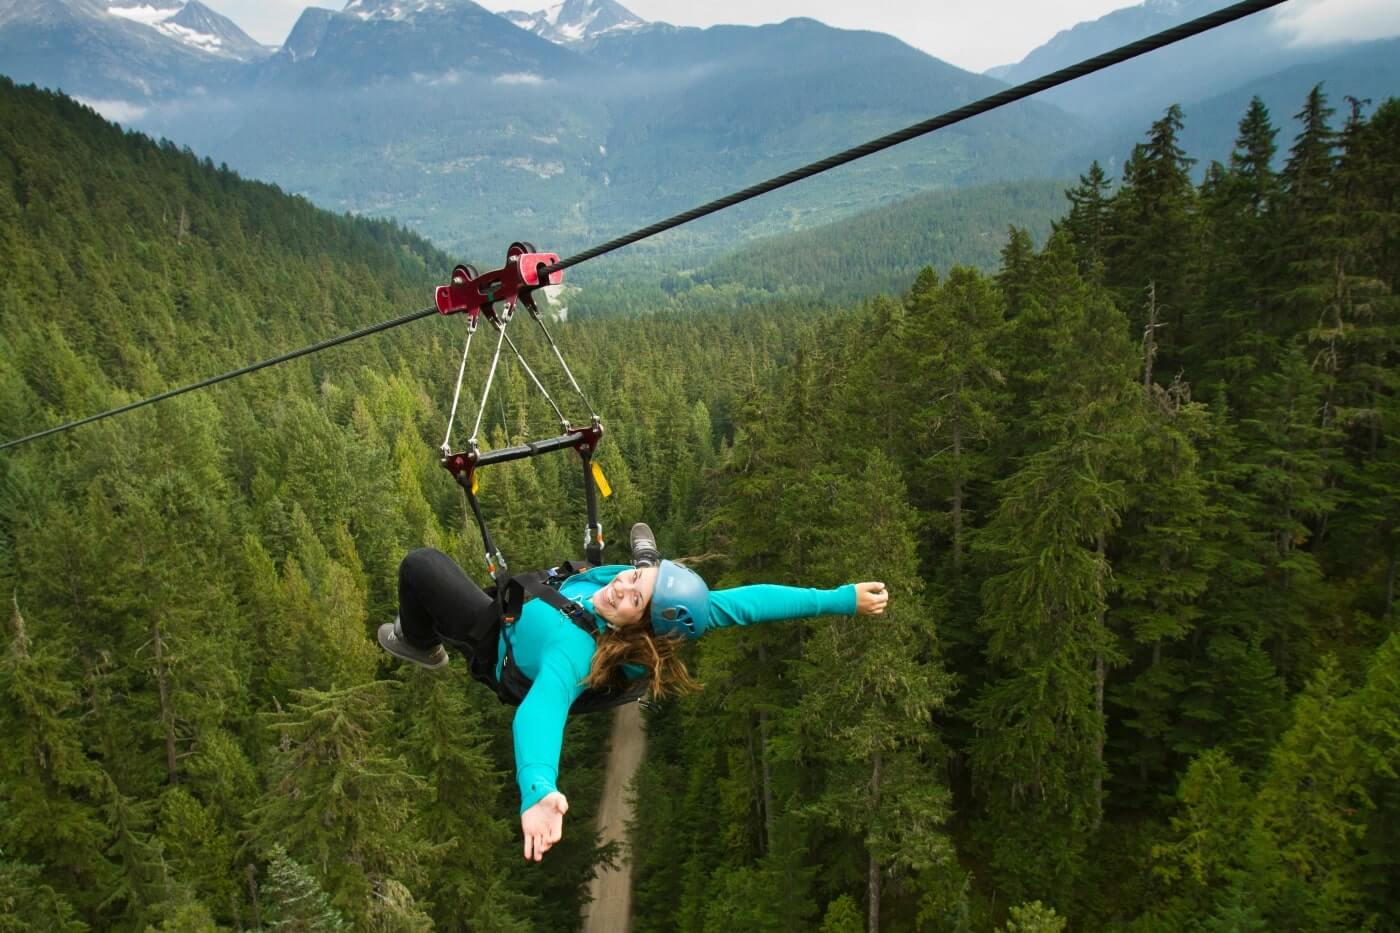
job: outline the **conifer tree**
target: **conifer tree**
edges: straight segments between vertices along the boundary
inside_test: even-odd
[[[1034,263],[1034,248],[1028,232],[1024,229],[1012,226],[1008,231],[1008,240],[1001,254],[1001,270],[997,277],[997,283],[1006,299],[1008,318],[1015,318],[1022,312],[1027,291],[1030,285]]]
[[[1184,121],[1180,106],[1172,105],[1160,119],[1153,123],[1146,142],[1137,144],[1124,166],[1121,189],[1113,201],[1114,210],[1107,281],[1115,288],[1123,307],[1127,309],[1132,331],[1140,332],[1147,319],[1140,296],[1151,290],[1157,307],[1163,309],[1160,319],[1168,324],[1160,344],[1163,365],[1173,372],[1183,364],[1189,335],[1183,333],[1189,307],[1193,301],[1191,244],[1196,223],[1196,193],[1189,174],[1195,160],[1187,157],[1178,140]]]
[[[1079,178],[1079,184],[1064,193],[1071,204],[1069,213],[1062,223],[1055,224],[1053,230],[1063,231],[1075,248],[1081,276],[1090,281],[1099,281],[1103,274],[1112,220],[1111,208],[1112,200],[1108,193],[1112,183],[1098,162],[1094,159],[1088,172]]]
[[[1184,928],[1215,911],[1217,904],[1238,896],[1253,897],[1256,864],[1265,842],[1252,824],[1252,796],[1241,771],[1224,751],[1209,750],[1196,757],[1183,775],[1177,794],[1181,811],[1170,819],[1170,841],[1152,847],[1153,873],[1168,894],[1163,901],[1146,912],[1157,924]]]
[[[289,853],[299,854],[338,910],[355,918],[368,916],[377,885],[388,879],[410,883],[420,882],[427,850],[413,822],[414,803],[424,791],[423,781],[411,773],[402,758],[389,755],[380,743],[387,710],[384,695],[389,683],[376,681],[324,692],[313,688],[293,691],[286,710],[266,717],[277,745],[267,761],[267,791],[251,815],[253,840],[270,851],[273,843],[283,843]]]
[[[238,889],[234,867],[235,840],[225,828],[220,826],[212,807],[205,807],[181,786],[169,788],[161,795],[156,822],[156,833],[172,874],[190,888],[192,896],[201,903],[210,906],[214,914],[228,921],[235,920],[234,908],[238,905],[241,893]]]
[[[1207,236],[1217,247],[1202,251],[1202,296],[1189,325],[1192,338],[1200,348],[1199,373],[1191,379],[1210,398],[1228,392],[1232,404],[1241,404],[1239,389],[1256,369],[1273,366],[1279,334],[1273,302],[1281,270],[1275,246],[1282,188],[1273,166],[1277,131],[1263,102],[1255,96],[1241,122],[1228,166],[1212,165],[1201,191],[1201,207]]]
[[[1343,694],[1345,688],[1334,659],[1326,657],[1295,704],[1294,723],[1275,748],[1257,798],[1254,822],[1264,837],[1270,857],[1260,892],[1275,923],[1298,922],[1311,929],[1347,929],[1361,919],[1358,867],[1352,854],[1365,826],[1359,811],[1365,804],[1364,773],[1355,726]]]
[[[425,840],[434,846],[423,891],[430,892],[433,919],[438,928],[491,930],[506,933],[527,929],[521,917],[522,898],[506,885],[506,854],[515,852],[516,842],[512,827],[498,817],[501,780],[490,754],[489,737],[481,715],[468,698],[482,695],[473,687],[462,665],[453,665],[453,677],[405,671],[405,684],[395,697],[405,727],[401,739],[414,773],[425,780],[429,802],[418,810]]]
[[[1079,280],[1068,246],[1057,238],[1042,257],[1032,298],[1014,326],[1034,328],[1050,352],[1041,380],[1046,390],[1030,409],[1038,419],[1039,446],[1001,486],[1000,506],[977,541],[992,572],[983,587],[982,626],[996,678],[982,687],[968,714],[978,733],[971,747],[975,786],[990,814],[984,825],[1001,886],[1017,895],[1065,896],[1073,882],[1086,836],[1101,820],[1105,728],[1103,702],[1106,669],[1118,659],[1118,648],[1105,620],[1110,578],[1107,543],[1128,503],[1121,477],[1133,454],[1131,444],[1138,391],[1131,378],[1133,363],[1121,318],[1103,293]],[[1025,857],[1034,847],[1041,850],[1033,862]]]
[[[132,798],[123,793],[109,778],[105,814],[113,839],[106,852],[115,868],[104,887],[105,896],[97,909],[104,922],[135,928],[141,928],[188,901],[188,893],[179,886],[171,873],[160,842],[154,833],[153,803]]]
[[[45,881],[39,867],[8,860],[0,852],[0,930],[4,933],[47,933],[84,933],[90,928],[78,919],[72,904]]]
[[[1203,407],[1189,401],[1189,389],[1178,381],[1167,391],[1149,380],[1144,369],[1140,409],[1134,420],[1136,457],[1122,465],[1129,506],[1110,549],[1114,568],[1113,595],[1109,618],[1130,660],[1130,671],[1109,699],[1129,710],[1124,726],[1131,738],[1119,738],[1127,758],[1116,777],[1120,785],[1133,785],[1150,800],[1163,777],[1176,769],[1174,754],[1182,751],[1181,697],[1187,688],[1190,666],[1180,646],[1194,633],[1201,616],[1199,601],[1220,558],[1220,542],[1211,534],[1209,484],[1200,471],[1198,445],[1209,443],[1209,418]]]
[[[94,893],[109,876],[112,869],[103,852],[112,836],[99,811],[108,778],[82,745],[78,718],[81,712],[78,690],[65,675],[59,653],[33,640],[14,598],[6,649],[0,656],[0,732],[8,752],[0,760],[0,776],[3,780],[0,808],[7,830],[3,856],[49,867],[57,884],[55,905],[67,898],[80,907],[91,907]]]
[[[1059,916],[1053,908],[1043,904],[1038,900],[1013,906],[1009,911],[1009,916],[1004,929],[1005,933],[1062,933],[1068,922]]]
[[[270,851],[267,876],[260,888],[260,896],[264,905],[264,925],[268,930],[280,933],[339,933],[350,928],[341,914],[332,904],[325,891],[309,871],[289,856],[282,843],[274,843]]]
[[[947,863],[951,854],[943,823],[948,813],[948,791],[929,779],[925,762],[941,753],[928,726],[952,688],[939,661],[932,614],[917,594],[923,588],[918,576],[912,517],[896,467],[876,451],[858,479],[838,489],[847,541],[859,537],[877,557],[854,562],[847,547],[829,554],[823,574],[833,579],[873,578],[883,580],[898,600],[881,619],[849,618],[821,622],[807,641],[798,671],[803,688],[797,719],[800,745],[805,758],[823,763],[823,789],[809,807],[821,820],[860,839],[867,853],[866,894],[869,930],[880,929],[882,880],[896,870],[927,869]]]
[[[930,511],[946,512],[946,522],[939,529],[949,541],[952,569],[956,573],[964,563],[973,510],[969,501],[970,485],[988,475],[987,455],[1000,428],[999,410],[1005,406],[1003,362],[996,351],[1002,323],[999,297],[988,282],[975,271],[959,267],[937,289],[912,290],[910,314],[904,337],[913,355],[909,372],[919,392],[908,412],[909,426],[902,443],[917,442],[920,455],[912,473],[915,487],[938,498],[919,503]]]

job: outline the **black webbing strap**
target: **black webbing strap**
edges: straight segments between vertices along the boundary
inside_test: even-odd
[[[595,566],[601,564],[603,547],[602,528],[598,515],[597,491],[592,471],[592,450],[586,443],[578,448],[582,462],[587,514],[587,524],[585,538],[585,556],[587,561]]]
[[[554,570],[518,574],[511,578],[500,591],[501,597],[500,611],[503,624],[508,627],[518,620],[522,611],[527,595],[539,599],[565,615],[574,624],[592,637],[596,637],[598,633],[595,617],[580,605],[559,593],[558,587],[563,581],[576,574],[590,568],[586,565],[581,569],[567,562]]]

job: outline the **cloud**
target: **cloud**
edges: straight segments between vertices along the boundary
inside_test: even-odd
[[[411,75],[412,80],[416,83],[434,87],[441,86],[451,86],[459,84],[469,75],[457,70],[453,69],[444,72],[430,75],[416,72]]]
[[[516,72],[499,75],[493,79],[493,83],[511,85],[543,85],[547,80],[538,74],[526,72]]]
[[[119,100],[103,100],[81,98],[75,98],[81,103],[91,108],[110,121],[123,124],[129,124],[145,115],[149,107],[131,102]]]
[[[1290,45],[1302,46],[1344,41],[1380,39],[1400,34],[1400,4],[1392,0],[1294,0],[1278,9],[1274,17],[1274,28],[1284,33]]]

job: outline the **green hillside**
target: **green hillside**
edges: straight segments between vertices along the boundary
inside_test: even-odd
[[[722,289],[727,285],[743,285],[762,295],[819,298],[834,302],[902,291],[925,265],[945,270],[959,264],[989,271],[998,268],[1011,225],[1028,230],[1036,242],[1044,242],[1054,221],[1065,209],[1065,181],[1027,181],[929,193],[811,230],[762,240],[734,252],[688,276],[690,282]],[[667,283],[684,288],[685,277]]]

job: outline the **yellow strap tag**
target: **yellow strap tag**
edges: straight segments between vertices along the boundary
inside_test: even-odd
[[[479,474],[473,471],[471,483],[471,491],[473,495],[477,494],[479,487]]]
[[[604,497],[610,497],[612,493],[611,487],[599,465],[596,461],[591,461],[591,467],[592,475],[600,491]]]

